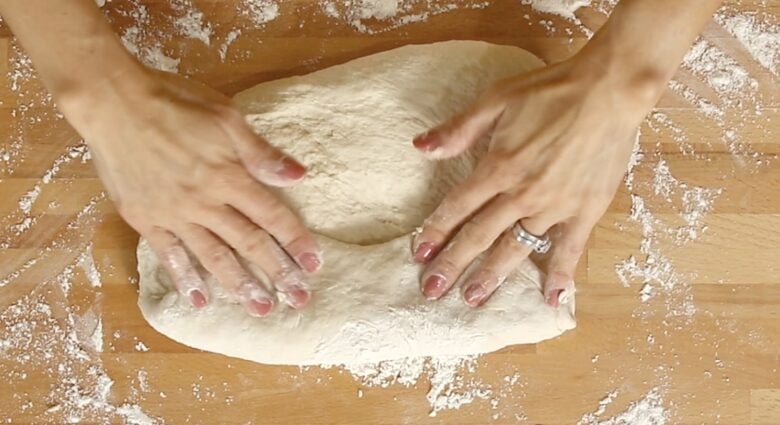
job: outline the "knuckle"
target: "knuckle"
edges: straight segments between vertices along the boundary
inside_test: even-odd
[[[266,254],[268,238],[267,234],[262,230],[258,228],[255,228],[243,236],[237,246],[238,250],[248,257],[253,258],[257,258]]]
[[[309,252],[314,252],[318,251],[316,244],[312,238],[309,235],[305,228],[301,225],[300,227],[294,229],[293,234],[282,246],[284,250],[291,254],[294,258],[300,253]]]
[[[560,247],[561,253],[568,256],[578,258],[583,254],[585,249],[584,244],[579,243],[579,241],[573,241],[564,243]]]
[[[457,270],[457,266],[451,257],[451,254],[445,252],[445,255],[438,256],[435,265],[430,270],[434,270],[434,274],[441,274],[447,276],[451,275]]]
[[[549,282],[553,283],[553,287],[557,283],[564,283],[572,281],[574,277],[572,272],[568,270],[560,268],[556,268],[558,269],[551,270],[550,274],[548,277]]]
[[[489,240],[489,233],[485,231],[482,224],[477,218],[464,224],[460,230],[459,234],[467,245],[479,247],[482,251],[493,241]]]
[[[274,200],[265,204],[263,214],[265,221],[278,227],[281,226],[289,226],[291,232],[294,232],[295,225],[289,221],[289,210],[281,203]],[[289,240],[285,240],[283,244],[289,243]]]
[[[456,217],[460,217],[464,211],[463,203],[456,199],[447,196],[441,203],[428,220],[430,225],[438,229],[442,229],[448,226],[451,221]]]
[[[235,264],[235,258],[232,250],[226,246],[222,245],[211,247],[207,255],[207,260],[212,268],[221,270],[233,268]]]

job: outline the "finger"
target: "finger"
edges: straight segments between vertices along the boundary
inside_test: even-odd
[[[224,123],[223,127],[233,142],[239,157],[249,174],[259,181],[266,184],[279,187],[291,186],[301,180],[306,175],[306,169],[303,165],[280,150],[272,146],[262,137],[254,133],[240,112],[234,107],[221,108]]]
[[[176,236],[166,230],[155,228],[141,235],[147,240],[151,248],[157,255],[163,266],[169,274],[175,286],[180,294],[189,298],[192,305],[197,308],[203,308],[208,302],[208,288],[196,269],[184,247]]]
[[[466,111],[453,117],[446,122],[413,139],[413,145],[429,158],[436,159],[450,158],[463,152],[491,131],[501,114],[505,106],[503,100],[493,91],[489,91],[484,95]]]
[[[222,287],[238,301],[250,315],[258,317],[266,317],[274,307],[274,296],[262,286],[261,282],[241,265],[230,247],[208,230],[198,225],[188,224],[179,233],[182,239],[198,259],[203,267],[208,271],[218,280]]]
[[[203,223],[212,231],[229,245],[240,255],[261,270],[266,276],[270,282],[279,292],[284,302],[294,308],[301,308],[306,305],[310,297],[303,274],[300,269],[269,234],[250,221],[244,216],[230,207],[226,207]]]
[[[558,307],[559,303],[565,301],[567,294],[574,289],[574,276],[577,265],[583,253],[590,234],[595,224],[592,220],[578,218],[563,224],[560,235],[555,241],[544,286],[544,294],[545,300],[551,307]]]
[[[437,299],[447,293],[463,272],[474,259],[490,247],[503,231],[515,221],[518,215],[518,211],[514,202],[509,196],[503,195],[493,199],[489,204],[460,228],[456,235],[443,251],[436,257],[426,269],[421,279],[423,295],[429,299]]]
[[[510,227],[504,234],[498,243],[489,254],[476,273],[468,279],[467,283],[463,287],[463,298],[465,303],[471,307],[477,307],[483,305],[506,279],[528,256],[531,252],[531,247],[518,241]],[[535,235],[544,235],[552,225],[551,220],[533,219],[525,219],[520,222],[525,230]]]
[[[322,257],[318,245],[307,228],[297,215],[285,205],[271,192],[248,180],[243,184],[236,184],[228,188],[227,198],[232,206],[257,226],[270,233],[282,248],[308,273],[313,273],[320,269],[322,262]],[[209,226],[215,226],[219,223],[213,223]]]
[[[496,167],[492,163],[487,156],[477,167],[469,178],[450,191],[435,210],[425,221],[413,244],[413,256],[416,262],[423,263],[430,261],[450,238],[458,227],[486,203],[503,190],[505,186],[495,174]]]

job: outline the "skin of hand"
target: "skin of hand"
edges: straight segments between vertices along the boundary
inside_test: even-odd
[[[302,270],[314,273],[320,266],[320,255],[316,244],[302,222],[264,185],[285,186],[293,184],[305,176],[305,168],[254,134],[229,99],[205,86],[174,74],[149,71],[144,88],[128,91],[121,95],[105,96],[95,105],[92,97],[69,103],[65,110],[75,109],[89,113],[70,113],[71,122],[89,142],[100,177],[123,218],[147,240],[169,272],[180,292],[190,297],[193,305],[200,307],[208,302],[208,290],[196,270],[195,259],[254,316],[265,316],[270,312],[276,298],[251,272],[265,275],[273,288],[293,308],[303,307],[309,299]],[[246,269],[239,261],[236,252],[251,264]],[[111,98],[110,106],[102,103]],[[188,249],[196,258],[190,259]]]
[[[303,273],[319,270],[322,262],[319,248],[304,225],[265,185],[282,186],[293,184],[304,177],[306,168],[253,133],[241,114],[225,96],[203,85],[177,75],[147,70],[127,53],[92,0],[53,2],[46,0],[8,0],[0,3],[0,11],[32,58],[41,77],[70,123],[88,141],[99,175],[122,217],[146,239],[166,268],[180,293],[198,308],[208,304],[210,294],[199,273],[196,261],[216,277],[225,290],[254,317],[270,314],[277,296],[294,308],[302,308],[310,298]],[[236,254],[247,260],[242,264]],[[255,275],[265,276],[263,283]]]
[[[675,0],[622,0],[595,38],[572,58],[558,64],[497,83],[462,114],[414,139],[413,145],[431,160],[454,157],[477,143],[489,142],[488,152],[468,178],[449,193],[424,224],[412,247],[415,262],[428,264],[421,278],[421,291],[429,300],[443,297],[474,260],[485,251],[484,261],[473,274],[464,277],[460,295],[470,307],[482,306],[532,250],[515,240],[511,228],[518,220],[526,231],[539,236],[547,234],[553,243],[543,292],[546,303],[557,308],[562,291],[573,288],[574,271],[592,230],[609,205],[625,173],[639,124],[657,101],[684,54],[720,2],[713,0],[682,2]]]

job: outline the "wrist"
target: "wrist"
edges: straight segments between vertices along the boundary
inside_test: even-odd
[[[67,115],[68,111],[75,108],[100,106],[92,104],[104,102],[113,93],[119,91],[128,91],[139,88],[148,77],[148,70],[135,59],[124,47],[113,33],[95,35],[91,40],[84,40],[81,49],[92,53],[82,58],[83,62],[74,66],[63,66],[63,69],[78,69],[78,72],[63,72],[49,77],[46,84],[63,112]]]
[[[154,80],[149,70],[131,58],[124,65],[118,66],[116,61],[110,69],[103,65],[103,71],[84,73],[94,78],[82,77],[74,78],[52,90],[53,95],[60,110],[76,130],[91,143],[96,143],[97,139],[90,140],[87,136],[91,133],[95,126],[100,126],[112,120],[106,118],[106,114],[110,117],[127,111],[128,105],[137,105],[143,103],[145,98],[154,91]]]
[[[668,81],[674,73],[674,69],[667,69],[658,66],[650,61],[644,61],[632,60],[631,56],[624,55],[608,47],[604,48],[600,46],[588,46],[569,59],[571,72],[584,80],[583,84],[588,84],[604,95],[616,100],[625,107],[636,110],[644,116],[658,101],[665,89]]]

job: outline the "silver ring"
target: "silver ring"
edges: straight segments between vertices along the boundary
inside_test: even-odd
[[[544,254],[548,252],[551,246],[551,242],[547,235],[537,236],[524,229],[520,221],[517,221],[511,229],[516,241],[529,247],[534,251],[540,254]]]

